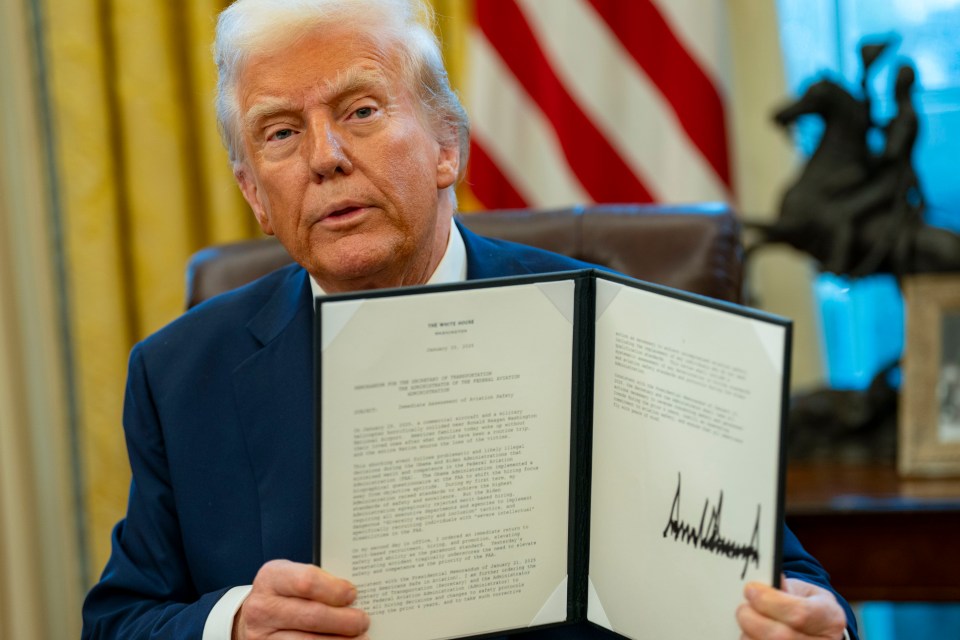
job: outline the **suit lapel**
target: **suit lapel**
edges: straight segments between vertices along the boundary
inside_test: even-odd
[[[532,271],[517,260],[511,252],[504,245],[485,237],[479,236],[468,229],[463,225],[456,223],[463,238],[467,256],[467,276],[469,280],[528,274]]]
[[[233,372],[236,401],[251,464],[258,489],[261,514],[261,537],[264,560],[283,558],[306,562],[311,560],[313,463],[313,415],[312,328],[313,312],[306,271],[294,268],[247,327],[262,346]]]

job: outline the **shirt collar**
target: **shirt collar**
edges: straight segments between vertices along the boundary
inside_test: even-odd
[[[426,284],[445,284],[461,282],[465,281],[467,276],[467,265],[466,250],[462,235],[457,225],[451,222],[447,245],[443,257]],[[311,275],[310,282],[312,293],[315,298],[326,294]]]

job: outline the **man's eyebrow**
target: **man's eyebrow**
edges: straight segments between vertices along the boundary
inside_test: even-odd
[[[248,110],[244,116],[244,124],[247,129],[253,128],[261,120],[275,114],[293,111],[295,107],[292,102],[285,98],[271,96],[261,99]]]
[[[329,103],[343,98],[349,95],[373,89],[386,90],[388,85],[387,80],[381,71],[362,67],[352,67],[335,78],[326,82],[323,88],[325,101]]]

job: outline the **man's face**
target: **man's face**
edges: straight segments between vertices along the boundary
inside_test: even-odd
[[[408,86],[393,63],[390,51],[367,34],[343,29],[312,36],[274,54],[251,58],[239,78],[238,89],[245,160],[235,175],[265,234],[276,235],[294,258],[312,274],[327,292],[417,284],[427,281],[445,251],[453,205],[438,191],[453,184],[457,174],[457,148],[442,148]]]

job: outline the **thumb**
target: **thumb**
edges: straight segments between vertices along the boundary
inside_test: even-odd
[[[801,580],[787,577],[784,574],[781,579],[781,589],[788,594],[799,597],[807,598],[822,594],[826,592],[824,588],[816,584]]]

